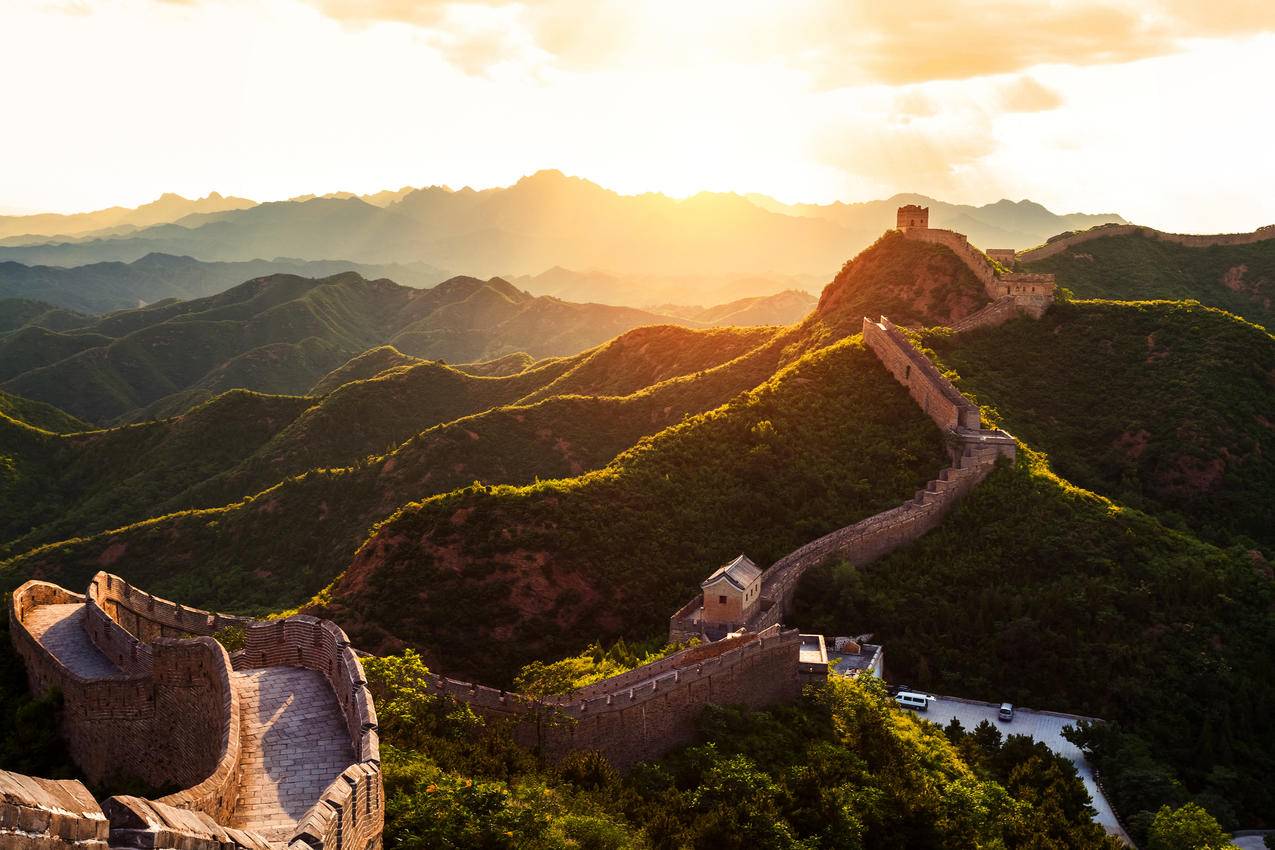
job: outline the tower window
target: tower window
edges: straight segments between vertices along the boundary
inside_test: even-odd
[[[719,598],[719,604],[725,605],[727,601],[727,597],[724,595],[719,595],[718,600]]]

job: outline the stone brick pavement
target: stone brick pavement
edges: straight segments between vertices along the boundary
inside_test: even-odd
[[[241,782],[238,802],[230,826],[257,831],[272,841],[286,840],[299,820],[334,779],[355,760],[348,733],[333,690],[321,673],[305,669],[286,667],[271,667],[235,672],[235,685],[240,694],[242,723]]]
[[[72,672],[84,678],[93,679],[107,678],[121,675],[121,671],[104,656],[92,642],[85,627],[86,607],[83,603],[41,605],[28,613],[25,622],[35,639]]]

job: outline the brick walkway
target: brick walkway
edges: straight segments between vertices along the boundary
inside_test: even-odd
[[[240,695],[242,724],[242,777],[238,804],[230,826],[257,831],[273,841],[286,840],[298,821],[332,781],[354,760],[350,738],[332,688],[321,674],[310,670],[286,667],[271,667],[237,672],[234,680]]]
[[[104,656],[92,642],[85,628],[86,606],[82,603],[43,605],[28,612],[25,622],[32,634],[46,649],[72,672],[82,677],[92,679],[108,678],[121,675],[121,671]]]

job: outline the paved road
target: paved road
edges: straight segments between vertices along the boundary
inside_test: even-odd
[[[1077,747],[1062,737],[1061,732],[1065,726],[1074,724],[1080,717],[1017,709],[1013,721],[1006,723],[997,720],[998,704],[980,703],[950,698],[940,697],[930,703],[929,710],[921,716],[940,725],[947,725],[953,717],[957,718],[968,732],[985,719],[1002,730],[1003,734],[1024,734],[1045,743],[1056,753],[1069,759],[1074,763],[1093,801],[1097,821],[1110,833],[1129,843],[1129,838],[1119,824],[1110,805],[1094,780],[1092,770]]]
[[[1265,850],[1264,837],[1260,834],[1256,835],[1247,835],[1234,838],[1232,846],[1242,848],[1245,850]]]

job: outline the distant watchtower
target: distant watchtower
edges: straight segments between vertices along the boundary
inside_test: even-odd
[[[899,207],[897,211],[897,229],[906,232],[910,229],[928,229],[928,207],[922,207],[918,205],[910,204]]]

